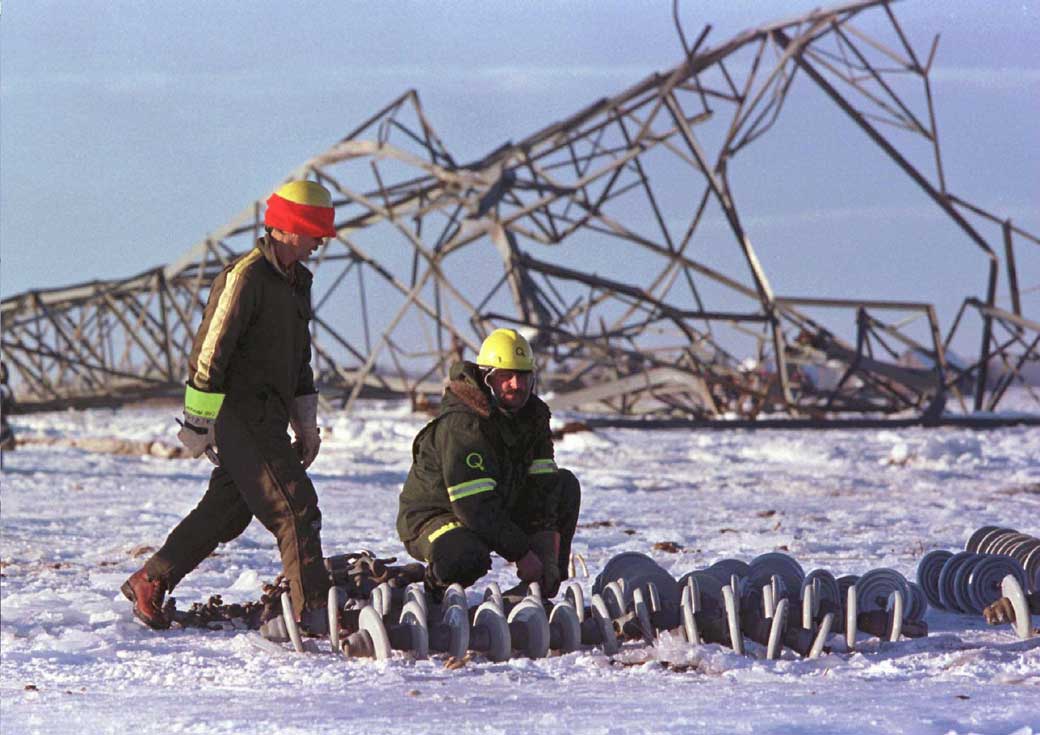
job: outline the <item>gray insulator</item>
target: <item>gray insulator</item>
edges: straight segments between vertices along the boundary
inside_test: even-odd
[[[845,620],[845,634],[847,651],[855,651],[856,641],[856,636],[858,628],[857,622],[858,618],[858,594],[856,585],[853,581],[846,589],[846,600],[844,608]],[[841,578],[838,579],[840,584]]]
[[[646,593],[650,610],[653,613],[657,613],[662,611],[662,607],[661,603],[660,594],[655,583],[653,582],[646,582]]]
[[[493,662],[501,662],[506,660],[510,657],[512,650],[512,642],[508,623],[500,608],[495,605],[493,601],[489,600],[480,605],[476,611],[472,628],[470,632],[470,639],[471,645],[479,638],[485,639],[485,644],[482,648],[482,652]]]
[[[550,638],[550,646],[553,650],[557,650],[564,654],[579,650],[581,642],[581,633],[580,624],[574,606],[568,601],[563,601],[554,606],[549,616]]]
[[[359,626],[360,632],[367,633],[371,640],[373,657],[377,660],[385,660],[391,657],[391,647],[388,635],[381,614],[374,607],[370,606],[362,609],[359,618]]]
[[[387,582],[383,582],[373,589],[370,598],[371,605],[380,616],[385,616],[389,613],[391,606],[391,588]]]
[[[627,609],[625,595],[618,581],[614,580],[607,583],[602,593],[603,600],[606,602],[608,611],[612,619],[622,618],[626,613]]]
[[[570,601],[574,608],[580,624],[584,621],[586,612],[584,593],[580,583],[575,580],[566,580],[561,587],[565,599]]]
[[[1011,558],[1019,563],[1024,573],[1024,591],[1029,592],[1040,591],[1040,539],[1009,528],[993,526],[983,526],[973,533],[966,544],[966,550],[984,554],[999,555]],[[976,602],[972,600],[972,607]]]
[[[425,618],[429,620],[429,608],[423,583],[417,582],[409,585],[406,590],[405,601],[413,600],[422,608]]]
[[[329,590],[327,600],[327,611],[328,619],[330,644],[333,651],[338,653],[341,649],[341,645],[339,633],[339,609],[337,588],[333,586]]]
[[[887,610],[890,596],[893,591],[900,591],[903,603],[910,598],[911,593],[909,584],[903,575],[895,570],[887,568],[879,568],[867,572],[861,576],[857,582],[857,606],[860,613],[865,613],[877,610]]]
[[[741,560],[728,558],[726,559],[718,560],[704,571],[716,577],[724,584],[728,583],[732,574],[742,579],[751,575],[750,566],[745,562]]]
[[[429,633],[425,610],[414,600],[410,599],[405,602],[399,618],[399,625],[408,627],[411,637],[410,648],[416,660],[423,660],[429,657]]]
[[[685,587],[692,579],[696,584],[699,595],[697,612],[701,612],[709,618],[718,618],[723,616],[725,611],[722,589],[726,582],[711,574],[706,571],[695,571],[687,574],[680,578],[680,584]]]
[[[969,611],[962,607],[957,597],[955,578],[960,568],[963,564],[980,557],[977,553],[965,551],[954,554],[945,561],[940,572],[938,583],[938,589],[942,608],[952,612],[965,613]]]
[[[1026,592],[1040,592],[1040,540],[1037,540],[1028,553],[1023,564],[1026,574]]]
[[[981,554],[977,554],[972,557],[965,559],[960,563],[952,577],[953,594],[956,600],[958,608],[963,612],[971,614],[981,614],[982,608],[977,606],[971,595],[970,582],[971,573],[977,564],[987,557]]]
[[[1024,592],[1014,575],[1007,575],[1002,582],[1002,595],[1009,599],[1015,612],[1014,626],[1016,633],[1020,639],[1027,639],[1033,637],[1033,629],[1031,621],[1031,612]]]
[[[841,590],[834,575],[830,571],[823,569],[814,569],[806,575],[803,585],[814,584],[817,597],[817,602],[814,613],[814,619],[818,619],[828,611],[841,611],[843,604]]]
[[[282,617],[288,634],[294,648],[298,652],[303,652],[304,650],[300,633],[295,618],[290,597],[288,592],[283,592],[281,597]]]
[[[590,606],[591,615],[599,627],[603,652],[608,656],[617,653],[620,647],[614,627],[613,620],[601,595],[593,593]]]
[[[773,612],[768,641],[766,658],[770,660],[778,658],[782,649],[782,643],[783,633],[786,627],[789,604],[788,598],[782,598],[777,604]]]
[[[803,629],[812,631],[814,629],[816,616],[819,608],[818,599],[819,582],[811,583],[803,585],[802,596],[802,617],[801,624]]]
[[[786,592],[792,595],[797,593],[801,588],[805,577],[804,571],[799,563],[791,556],[778,552],[771,552],[758,556],[750,562],[749,586],[754,589],[760,589],[762,585],[771,582],[772,575],[778,575],[782,580]]]
[[[824,647],[833,627],[836,616],[835,612],[830,612],[824,615],[809,652],[806,657],[812,659],[818,658],[822,654]]]
[[[491,602],[502,612],[504,613],[504,603],[500,586],[497,582],[491,582],[486,589],[484,595],[484,600]]]
[[[459,583],[453,583],[445,591],[443,598],[442,606],[445,608],[455,605],[461,606],[465,610],[468,605],[466,594],[464,589]]]
[[[739,598],[733,589],[731,585],[725,585],[722,589],[724,607],[726,615],[727,627],[730,638],[730,644],[735,653],[743,655],[744,653],[743,635],[740,628],[740,616],[738,604]]]
[[[1013,529],[1007,528],[994,528],[982,536],[976,553],[992,553],[992,547],[1006,534],[1013,534],[1018,532]]]
[[[898,641],[901,635],[902,625],[906,615],[906,597],[901,589],[894,589],[890,594],[886,607],[889,617],[888,625],[889,635],[888,641],[893,642]]]
[[[975,531],[969,538],[965,544],[965,550],[971,552],[978,553],[981,543],[986,536],[992,532],[1001,530],[996,526],[984,526]]]
[[[441,651],[456,659],[460,659],[464,657],[469,647],[469,622],[466,608],[453,604],[444,609],[440,623],[430,626],[429,633],[429,643],[431,649]]]
[[[636,615],[644,641],[649,645],[653,645],[656,639],[656,630],[651,621],[650,611],[641,589],[636,588],[633,593],[633,609]]]
[[[913,582],[909,582],[911,593],[911,598],[908,607],[906,621],[918,622],[923,621],[928,609],[928,603],[927,598],[923,589],[919,584]]]
[[[682,629],[686,641],[697,646],[702,643],[695,616],[699,609],[699,594],[696,581],[691,577],[683,588],[681,602]]]
[[[997,600],[1002,596],[1001,587],[1004,578],[1009,575],[1013,576],[1021,587],[1025,588],[1025,573],[1020,563],[1012,558],[1004,556],[985,556],[978,560],[976,564],[971,568],[967,581],[969,588],[969,595],[975,609],[979,612]]]
[[[630,609],[633,592],[636,588],[642,589],[645,598],[649,596],[648,585],[653,584],[656,588],[660,607],[659,620],[661,625],[668,628],[676,627],[679,623],[680,588],[675,579],[655,561],[647,555],[635,552],[625,552],[610,559],[593,585],[592,593],[606,596],[607,585],[615,580],[624,592],[623,611]]]
[[[916,574],[917,582],[922,589],[930,605],[938,609],[946,609],[940,595],[940,576],[943,566],[949,558],[953,556],[953,552],[940,549],[929,551],[918,563]]]
[[[528,657],[534,659],[544,658],[548,654],[550,643],[550,630],[544,608],[541,603],[525,597],[509,614],[508,623],[512,644],[517,650],[521,650]]]

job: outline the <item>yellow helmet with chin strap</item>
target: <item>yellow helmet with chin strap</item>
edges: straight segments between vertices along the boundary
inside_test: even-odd
[[[495,330],[483,341],[476,361],[478,366],[486,368],[522,371],[533,371],[535,367],[534,357],[529,343],[518,331],[508,328],[500,328]]]

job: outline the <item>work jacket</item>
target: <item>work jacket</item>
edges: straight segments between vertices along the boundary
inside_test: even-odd
[[[441,527],[447,517],[475,532],[490,548],[509,561],[516,561],[529,550],[528,535],[539,530],[555,529],[559,499],[558,478],[549,421],[551,415],[545,403],[534,394],[515,416],[493,408],[490,390],[484,383],[479,369],[473,362],[454,363],[438,416],[420,431],[412,445],[412,466],[399,498],[398,533],[406,544]]]
[[[256,247],[223,270],[213,282],[201,325],[197,333],[189,359],[189,383],[199,391],[225,394],[224,407],[235,411],[249,424],[285,429],[293,399],[297,396],[316,392],[311,367],[311,341],[309,329],[312,275],[304,265],[295,262],[288,274],[279,266],[269,235],[258,240]]]

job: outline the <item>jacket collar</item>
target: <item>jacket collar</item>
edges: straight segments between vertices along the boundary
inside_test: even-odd
[[[257,247],[261,252],[274,271],[291,285],[309,286],[313,278],[312,273],[301,263],[297,262],[287,271],[282,268],[275,253],[274,246],[269,235],[265,235],[257,240]]]
[[[449,407],[451,402],[449,399],[453,397],[467,408],[483,418],[489,418],[492,409],[490,391],[483,382],[480,370],[476,364],[466,361],[457,361],[451,367],[449,373],[449,380],[445,388],[445,407]]]

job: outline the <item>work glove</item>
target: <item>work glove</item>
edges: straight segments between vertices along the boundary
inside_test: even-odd
[[[1010,600],[1006,597],[1001,597],[983,610],[983,615],[988,624],[994,625],[1004,623],[1014,623],[1016,618],[1014,609]]]
[[[541,580],[543,572],[542,562],[533,550],[530,550],[516,562],[518,578],[523,582],[527,583]]]
[[[294,399],[290,411],[290,422],[297,440],[292,444],[297,453],[304,469],[308,468],[313,462],[318,454],[321,442],[320,433],[317,424],[318,393],[298,396]]]
[[[535,553],[539,559],[543,568],[540,580],[543,593],[546,599],[550,599],[556,595],[561,581],[561,574],[559,560],[560,534],[555,531],[539,531],[531,536],[529,540],[531,551]]]
[[[177,435],[178,440],[185,446],[192,458],[199,458],[204,452],[212,463],[219,466],[219,459],[215,449],[215,422],[224,398],[224,394],[208,393],[197,390],[188,384],[185,391],[184,422],[178,421],[181,427]]]

